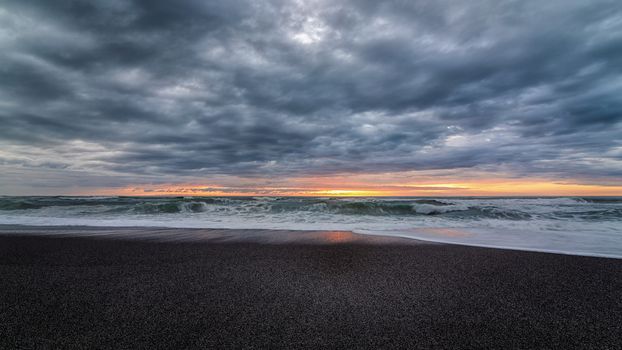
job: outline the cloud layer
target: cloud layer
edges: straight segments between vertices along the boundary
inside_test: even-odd
[[[232,1],[228,2],[151,0],[119,1],[2,1],[0,14],[0,167],[6,174],[0,188],[49,182],[48,186],[107,186],[228,176],[285,178],[297,176],[420,171],[496,171],[515,177],[546,177],[618,185],[622,176],[622,10],[619,0],[572,1],[349,1]]]

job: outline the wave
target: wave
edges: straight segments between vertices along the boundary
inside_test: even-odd
[[[129,212],[130,211],[137,214],[149,214],[172,213],[181,213],[185,212],[194,213],[203,212],[207,210],[207,202],[183,202],[181,203],[145,203],[138,205],[133,206],[129,208]]]
[[[441,217],[449,220],[484,219],[524,220],[546,219],[557,220],[622,220],[622,197],[608,197],[512,198],[348,198],[238,197],[0,197],[0,212],[11,212],[64,217],[74,215],[86,216],[109,215],[129,215],[194,214],[204,213],[223,216],[266,215],[286,216],[298,213],[315,213],[324,215],[362,217]]]
[[[1,201],[0,202],[0,210],[17,210],[38,209],[42,207],[43,206],[25,201],[7,201],[3,200]]]
[[[171,212],[181,212],[186,204],[196,204],[196,200],[191,197],[186,198],[182,197],[157,197],[153,198],[135,197],[2,197],[0,200],[0,210],[19,210],[38,209],[54,207],[85,207],[102,206],[107,207],[124,206],[138,212],[150,212],[155,213],[162,212],[166,213]],[[203,198],[200,205],[223,203],[232,199],[226,198]]]
[[[622,198],[618,197],[582,197],[577,199],[588,203],[602,203],[617,204],[622,203]]]
[[[453,205],[444,203],[440,204],[434,204],[429,201],[426,203],[416,203],[366,202],[356,202],[350,203],[332,202],[327,204],[328,209],[338,214],[355,215],[435,215],[459,211],[463,211],[468,210],[468,207],[460,205]]]

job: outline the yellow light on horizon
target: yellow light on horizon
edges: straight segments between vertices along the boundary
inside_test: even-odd
[[[390,196],[622,196],[622,186],[609,186],[589,184],[562,183],[538,179],[509,180],[505,179],[485,179],[434,183],[433,179],[425,179],[418,183],[401,181],[387,177],[386,182],[357,180],[349,183],[345,178],[307,178],[305,182],[295,183],[296,179],[292,180],[284,180],[283,186],[269,187],[260,186],[230,187],[215,185],[179,184],[134,186],[121,189],[102,189],[82,194],[145,196],[307,196],[359,197]]]

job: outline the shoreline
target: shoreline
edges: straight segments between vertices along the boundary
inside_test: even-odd
[[[622,260],[460,246],[449,244],[427,244],[408,239],[387,240],[335,231],[332,236],[314,232],[304,240],[290,240],[291,232],[269,232],[280,240],[265,240],[267,232],[248,230],[240,241],[210,229],[210,239],[196,240],[196,234],[180,235],[177,240],[147,239],[111,239],[110,233],[90,229],[92,236],[61,235],[0,234],[0,324],[0,348],[318,348],[622,348]]]
[[[29,236],[75,238],[106,238],[120,240],[138,240],[160,242],[232,243],[283,244],[343,244],[347,243],[356,244],[389,244],[402,245],[425,244],[446,244],[442,243],[405,237],[363,234],[342,230],[290,230],[268,229],[240,229],[218,228],[190,228],[131,226],[122,227],[110,226],[46,226],[12,225],[0,224],[0,236]]]
[[[622,260],[622,255],[618,255],[583,252],[571,252],[556,250],[481,244],[462,242],[452,242],[440,239],[436,240],[426,237],[414,237],[400,234],[388,235],[362,233],[345,230],[299,230],[265,229],[207,228],[152,226],[122,226],[58,225],[42,225],[0,224],[0,235],[15,234],[42,236],[77,237],[93,237],[122,239],[136,239],[160,241],[226,241],[249,242],[272,244],[289,244],[297,242],[303,244],[330,244],[330,239],[326,236],[340,234],[343,242],[370,244],[430,244],[453,245],[476,248],[575,256]],[[421,228],[422,232],[429,230],[437,230],[434,228]]]

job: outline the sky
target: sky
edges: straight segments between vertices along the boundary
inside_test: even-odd
[[[427,1],[324,0],[174,1],[165,0],[51,1],[1,0],[0,5],[0,194],[9,195],[438,195],[622,195],[622,4],[619,0]]]

